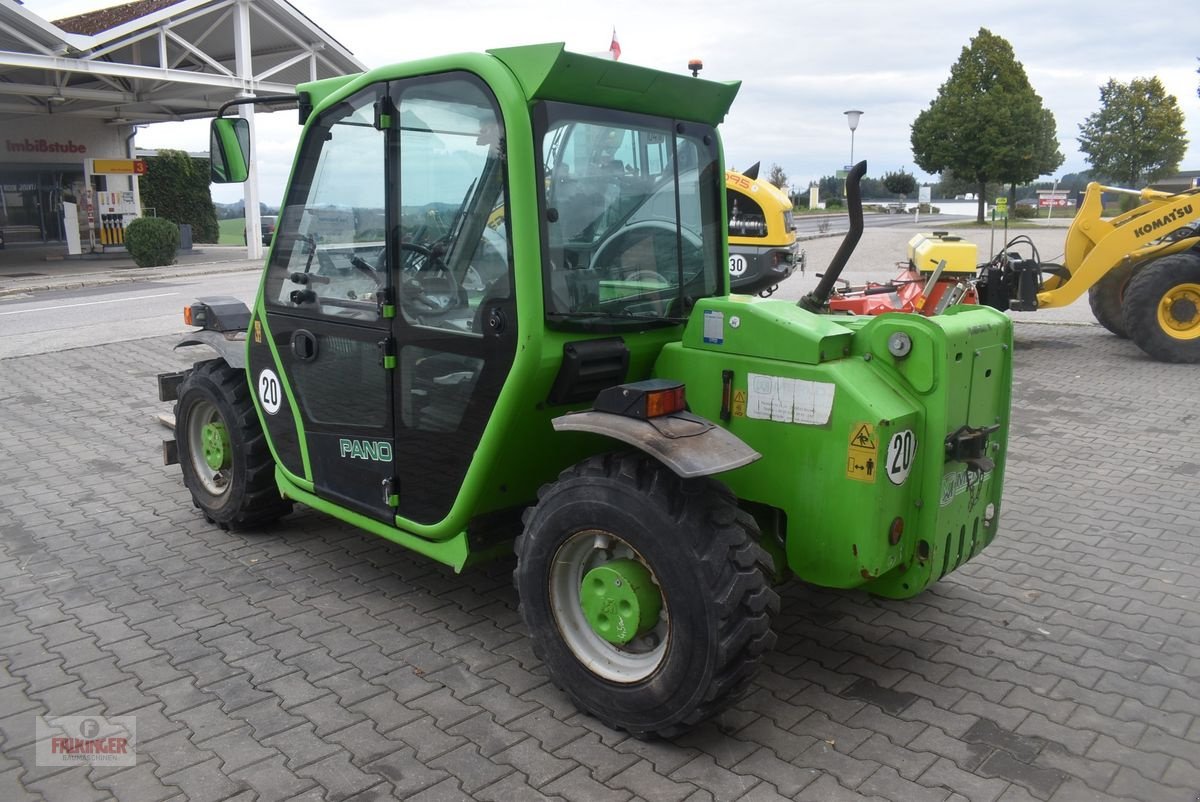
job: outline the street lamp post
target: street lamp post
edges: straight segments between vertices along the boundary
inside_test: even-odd
[[[852,169],[854,162],[854,135],[859,123],[860,119],[864,112],[860,110],[848,110],[844,112],[845,113],[851,134],[850,165]]]
[[[844,111],[850,129],[851,135],[850,161],[847,166],[847,170],[853,169],[854,163],[854,135],[859,123],[861,117],[864,112],[860,110],[852,110]],[[843,198],[846,194],[846,184],[844,179],[843,190]]]

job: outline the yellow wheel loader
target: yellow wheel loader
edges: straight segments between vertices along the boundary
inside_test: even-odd
[[[1066,237],[1063,265],[1042,264],[1036,257],[1026,260],[1007,250],[979,269],[978,286],[980,302],[997,308],[1023,311],[1067,306],[1087,292],[1096,321],[1119,337],[1128,337],[1151,357],[1168,362],[1200,363],[1200,187],[1175,194],[1148,189],[1132,190],[1091,183]],[[1133,195],[1143,203],[1113,218],[1103,219],[1102,193]]]

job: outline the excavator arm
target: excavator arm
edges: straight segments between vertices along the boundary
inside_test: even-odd
[[[1038,308],[1062,307],[1074,302],[1111,270],[1123,264],[1135,264],[1188,250],[1200,243],[1200,228],[1193,227],[1200,219],[1200,188],[1176,194],[1147,189],[1135,190],[1104,186],[1094,182],[1088,185],[1083,202],[1068,232],[1064,252],[1064,265],[1069,275],[1047,277],[1038,296]],[[1111,219],[1104,219],[1101,198],[1103,192],[1133,195],[1142,199],[1142,205]]]

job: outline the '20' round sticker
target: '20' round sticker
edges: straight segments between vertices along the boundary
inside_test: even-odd
[[[917,443],[915,435],[910,429],[893,434],[889,441],[886,460],[886,470],[889,480],[896,485],[902,485],[908,477],[914,462]]]
[[[264,410],[269,414],[274,415],[279,411],[281,405],[282,393],[280,382],[276,374],[271,369],[264,369],[259,375],[257,384],[259,400]]]

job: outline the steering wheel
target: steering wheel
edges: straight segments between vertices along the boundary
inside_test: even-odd
[[[673,283],[660,273],[652,269],[642,268],[634,271],[623,278],[627,281],[634,282],[648,282],[665,289],[674,287]],[[663,316],[667,314],[670,303],[676,299],[671,296],[661,296],[648,301],[657,316]],[[655,290],[647,290],[652,292]]]
[[[439,261],[430,247],[414,242],[401,242],[399,247],[401,252],[400,257],[400,267],[402,272],[418,272],[431,268]]]
[[[430,247],[414,243],[401,243],[400,301],[408,317],[419,322],[426,317],[439,317],[467,303],[465,290],[458,286],[436,252]]]

